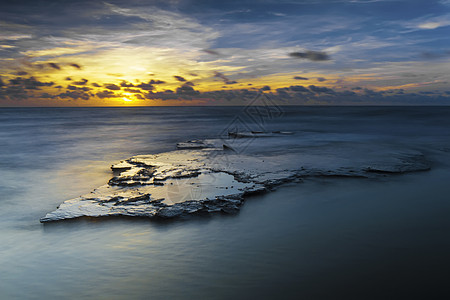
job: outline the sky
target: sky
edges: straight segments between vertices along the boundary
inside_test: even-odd
[[[171,105],[243,105],[262,95],[277,103],[285,105],[450,105],[450,0],[261,0],[219,1],[171,0],[51,1],[47,0],[15,1],[0,0],[0,106],[148,106]]]

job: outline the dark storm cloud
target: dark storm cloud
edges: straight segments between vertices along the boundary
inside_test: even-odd
[[[67,81],[71,81],[73,79],[70,77],[66,77],[65,80]]]
[[[100,84],[93,82],[95,83],[91,83],[92,86],[97,87],[101,87],[101,85],[98,85]]]
[[[217,71],[214,72],[214,77],[222,79],[224,83],[228,85],[233,84],[239,83],[237,81],[231,80],[223,74]]]
[[[172,76],[178,81],[183,82],[188,81],[186,79],[181,76],[176,75]]]
[[[326,78],[322,77],[317,77],[316,80],[320,82],[323,82],[327,80]]]
[[[194,86],[196,85],[192,82],[188,81],[185,83],[184,84],[184,85],[189,86]]]
[[[294,76],[293,79],[300,80],[308,80],[308,78],[299,76]]]
[[[79,64],[73,63],[72,63],[69,65],[79,70],[83,69],[82,68]]]
[[[5,85],[1,77],[0,79],[0,87],[3,87]]]
[[[89,80],[82,78],[84,79],[82,79],[79,81],[74,82],[71,84],[78,85],[85,85],[88,81]]]
[[[28,72],[23,71],[19,71],[15,74],[21,76],[28,75]]]
[[[267,91],[271,90],[270,86],[266,85],[267,86],[264,86],[259,90],[263,91]]]
[[[112,90],[119,90],[121,89],[120,86],[113,84],[106,84],[103,86],[107,89]]]
[[[60,68],[59,64],[51,62],[46,64],[48,65],[48,66],[56,70],[61,70],[61,66]]]
[[[289,56],[296,58],[307,59],[313,61],[325,61],[330,60],[330,58],[328,54],[324,52],[314,51],[307,51],[305,52],[293,52],[289,53]]]

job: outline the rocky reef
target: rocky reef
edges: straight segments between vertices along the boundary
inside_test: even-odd
[[[397,173],[428,170],[431,166],[421,151],[406,149],[404,147],[366,142],[350,142],[318,144],[313,143],[301,144],[301,138],[290,132],[272,132],[268,133],[252,132],[237,135],[233,133],[226,139],[197,140],[184,142],[177,145],[178,150],[154,155],[137,155],[112,166],[113,176],[108,183],[85,195],[64,202],[55,210],[45,215],[40,221],[47,222],[84,217],[129,216],[160,218],[172,218],[192,214],[221,212],[230,213],[238,211],[246,196],[254,193],[267,192],[284,183],[315,176],[377,177]]]

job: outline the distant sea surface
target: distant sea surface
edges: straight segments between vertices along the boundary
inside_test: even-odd
[[[238,214],[202,216],[165,222],[129,218],[78,220],[41,225],[38,220],[65,200],[84,194],[106,183],[111,177],[110,165],[134,155],[173,151],[177,142],[215,137],[231,128],[239,116],[249,116],[244,107],[137,107],[133,108],[0,108],[0,299],[300,299],[444,299],[450,296],[450,107],[278,107],[274,113],[261,114],[260,118],[238,119],[247,128],[263,127],[271,131],[289,131],[312,144],[342,141],[360,143],[394,143],[423,152],[432,163],[431,171],[367,179],[318,178],[287,184],[268,194],[249,197]]]

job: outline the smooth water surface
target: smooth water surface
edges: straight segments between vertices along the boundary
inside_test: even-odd
[[[300,299],[441,299],[449,295],[450,245],[450,107],[282,107],[282,115],[260,120],[249,117],[241,108],[184,107],[150,108],[0,108],[0,299],[66,298],[71,299],[231,299]],[[318,178],[283,186],[274,192],[249,198],[238,214],[203,216],[174,221],[158,222],[141,219],[101,219],[79,220],[42,225],[38,219],[65,200],[81,195],[105,183],[111,176],[109,165],[133,155],[174,150],[176,142],[190,139],[215,137],[233,126],[236,116],[244,116],[244,127],[292,131],[311,146],[343,142],[400,144],[423,151],[433,163],[432,171],[384,177],[375,180],[361,179]],[[299,151],[285,148],[280,142],[273,151]]]

